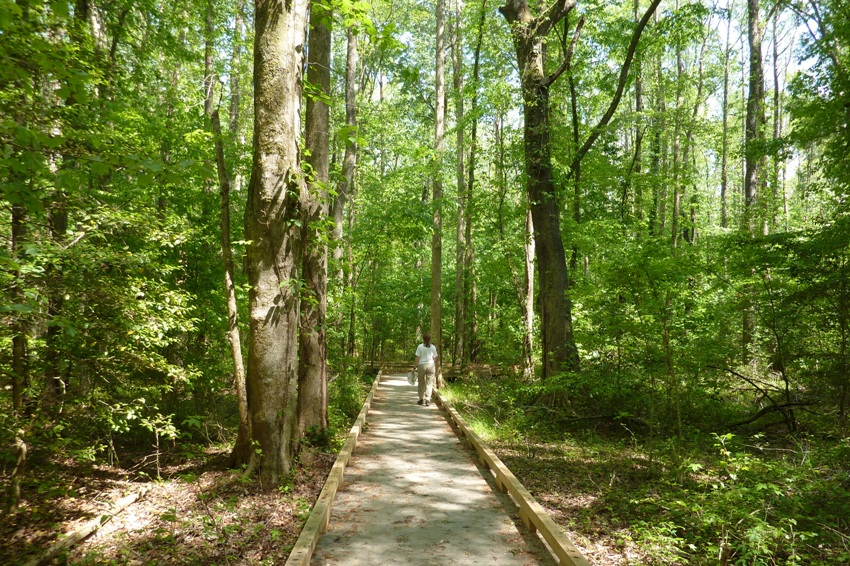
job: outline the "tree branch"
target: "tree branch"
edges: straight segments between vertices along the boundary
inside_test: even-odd
[[[608,109],[574,158],[567,176],[567,180],[573,175],[580,162],[607,125],[617,108],[622,96],[632,61],[636,51],[638,43],[644,29],[657,8],[661,0],[653,0],[651,4],[639,22],[633,34],[620,75],[616,92]]]
[[[543,14],[534,20],[532,27],[533,35],[543,37],[547,35],[550,30],[574,8],[577,0],[556,0]]]
[[[729,368],[722,368],[715,366],[706,366],[711,369],[715,369],[725,371],[745,381],[754,387],[758,391],[767,399],[769,400],[774,407],[779,407],[779,404],[771,397],[767,391],[761,387],[753,380]]]
[[[579,20],[576,27],[573,38],[569,47],[565,54],[563,62],[557,70],[546,78],[543,82],[543,87],[548,87],[554,83],[570,66],[572,57],[585,20],[583,16]]]
[[[765,407],[753,416],[750,418],[730,424],[728,428],[736,428],[753,422],[770,413],[781,412],[787,424],[788,418],[785,413],[787,409],[793,410],[794,407],[800,407],[810,405],[813,403],[803,402],[790,402],[780,405],[774,405]]]

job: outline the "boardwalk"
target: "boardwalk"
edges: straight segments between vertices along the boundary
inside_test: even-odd
[[[553,559],[537,537],[528,533],[511,518],[512,504],[506,496],[492,490],[473,461],[471,453],[462,445],[436,406],[425,407],[416,405],[416,388],[409,386],[402,375],[385,375],[373,401],[368,430],[363,434],[346,471],[344,486],[337,494],[328,531],[321,537],[312,559],[312,565],[441,565],[452,564],[521,565],[554,564]]]

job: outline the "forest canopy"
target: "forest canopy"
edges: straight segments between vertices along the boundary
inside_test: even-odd
[[[260,484],[273,489],[297,466],[303,445],[330,445],[357,411],[363,367],[411,361],[422,334],[430,332],[441,355],[441,382],[498,442],[560,442],[588,432],[645,445],[652,469],[690,490],[684,478],[722,461],[724,473],[758,456],[763,479],[793,473],[767,457],[771,449],[820,454],[798,478],[820,477],[805,497],[789,487],[776,515],[751,528],[765,535],[762,547],[741,535],[721,544],[705,519],[697,541],[671,529],[683,565],[713,552],[731,563],[838,563],[847,556],[849,514],[850,316],[850,24],[847,0],[666,0],[526,2],[292,0],[284,18],[276,18],[274,1],[0,0],[0,370],[0,455],[9,512],[23,505],[37,481],[20,466],[22,450],[36,469],[49,459],[118,467],[133,459],[160,453],[168,442],[224,445],[232,465],[255,472]],[[819,516],[802,530],[828,544],[778,547],[815,508]],[[671,563],[646,544],[647,563]]]

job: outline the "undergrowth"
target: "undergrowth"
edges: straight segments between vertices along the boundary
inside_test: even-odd
[[[618,565],[834,565],[850,563],[850,438],[754,433],[704,432],[690,426],[683,437],[653,433],[653,427],[634,426],[627,415],[618,419],[581,418],[569,404],[552,402],[552,395],[540,395],[540,384],[529,386],[512,380],[488,381],[469,379],[451,385],[445,394],[474,429],[492,445],[515,474],[572,534],[588,546],[606,545],[618,557]]]

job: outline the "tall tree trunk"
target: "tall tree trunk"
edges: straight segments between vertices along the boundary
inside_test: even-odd
[[[456,236],[455,321],[455,340],[453,356],[453,364],[460,367],[463,356],[464,338],[464,321],[465,317],[464,308],[465,303],[463,295],[464,284],[465,228],[466,213],[465,209],[466,201],[464,189],[465,183],[464,160],[464,130],[463,126],[464,112],[462,36],[462,0],[456,0],[452,49],[453,79],[456,123],[457,200],[458,198]]]
[[[244,137],[243,130],[240,126],[241,83],[242,45],[244,39],[244,0],[237,0],[234,16],[233,50],[231,60],[229,77],[230,81],[230,102],[228,130],[240,149],[244,144]],[[237,192],[241,192],[244,180],[241,169],[237,169],[232,182],[232,186]]]
[[[762,56],[761,50],[763,33],[760,17],[758,0],[748,0],[747,5],[748,12],[749,76],[746,115],[745,146],[744,211],[742,229],[751,236],[755,236],[760,215],[756,209],[764,158],[763,142],[764,138],[763,128],[764,118],[764,86]],[[753,289],[747,288],[744,292],[742,331],[742,352],[745,363],[751,361],[753,354],[751,345],[755,324],[755,315],[752,303]]]
[[[692,179],[692,186],[693,190],[690,199],[690,208],[689,215],[681,211],[682,222],[681,227],[682,237],[691,245],[695,244],[696,236],[696,206],[698,195],[696,177],[696,160],[692,155],[694,144],[694,128],[698,119],[702,102],[704,83],[704,57],[708,39],[708,33],[703,38],[697,61],[698,67],[697,85],[693,108],[691,112],[690,119],[685,128],[685,142],[683,150],[682,167],[683,171],[682,175],[684,179]]]
[[[328,216],[329,134],[329,108],[322,97],[330,95],[331,32],[322,22],[330,19],[331,13],[318,2],[311,3],[307,77],[309,83],[320,90],[322,94],[306,97],[306,147],[309,153],[307,160],[311,170],[302,205],[305,214],[304,227],[303,285],[308,299],[302,302],[299,356],[298,400],[299,430],[302,436],[311,428],[323,436],[328,426],[326,339],[327,281],[328,252],[325,235]]]
[[[523,311],[523,377],[530,380],[535,376],[534,367],[533,340],[534,328],[534,260],[535,252],[534,229],[532,215],[530,209],[526,211],[524,242],[524,281],[525,285]]]
[[[250,459],[251,422],[249,417],[245,373],[238,319],[238,309],[235,288],[235,272],[231,246],[230,225],[230,205],[231,179],[226,166],[219,112],[214,108],[211,118],[211,124],[215,138],[216,167],[219,181],[220,203],[220,245],[224,270],[224,286],[228,318],[227,338],[230,346],[239,419],[239,426],[236,443],[231,454],[231,464],[246,462]]]
[[[464,341],[464,346],[461,350],[461,372],[465,369],[470,359],[475,340],[474,309],[474,304],[472,300],[472,288],[474,253],[472,238],[472,215],[477,149],[478,104],[480,56],[483,40],[484,26],[486,19],[486,0],[482,0],[481,13],[474,56],[473,75],[473,89],[472,108],[473,118],[471,126],[468,181],[464,199],[464,251],[463,266],[464,274],[463,297],[464,302],[463,331],[460,335]]]
[[[215,83],[214,60],[214,17],[213,4],[212,0],[206,0],[205,23],[205,34],[204,69],[203,87],[204,89],[204,115],[209,119],[212,115],[214,104],[214,87]]]
[[[18,414],[23,413],[23,393],[28,381],[29,364],[28,335],[27,321],[24,316],[18,316],[13,324],[12,335],[12,390],[13,410]],[[20,263],[21,250],[26,233],[26,209],[23,204],[16,203],[11,206],[11,255],[13,260]],[[14,271],[14,280],[10,294],[13,304],[23,305],[25,301],[23,286],[23,273],[17,267]]]
[[[841,258],[839,266],[840,274],[838,279],[839,283],[838,296],[837,320],[840,333],[840,343],[838,361],[838,386],[839,390],[838,399],[839,404],[838,411],[838,424],[845,429],[847,425],[848,401],[850,401],[850,377],[848,359],[850,336],[850,288],[848,288],[848,260],[846,256]]]
[[[573,154],[577,154],[580,149],[580,126],[578,114],[578,100],[576,87],[572,67],[567,72],[570,100],[572,132]],[[581,186],[582,172],[581,163],[579,160],[573,169],[573,197],[571,201],[573,219],[577,227],[581,222]],[[572,246],[570,265],[571,272],[575,273],[577,269],[578,253],[578,245],[574,242]],[[565,37],[567,31],[565,28]]]
[[[552,174],[549,113],[549,88],[552,80],[544,71],[544,50],[543,41],[549,30],[560,21],[574,6],[574,0],[558,1],[550,13],[534,19],[526,0],[510,0],[499,9],[510,25],[519,67],[524,109],[524,131],[527,190],[534,228],[535,249],[539,272],[542,339],[543,373],[544,379],[566,371],[579,371],[579,358],[572,332],[571,302],[567,295],[568,279],[565,251],[561,234],[559,206],[555,198],[555,187]]]
[[[51,408],[61,401],[64,396],[66,385],[61,376],[61,327],[58,321],[62,318],[64,301],[63,278],[61,266],[51,261],[45,270],[47,282],[46,296],[48,321],[45,336],[45,353],[44,388],[41,401],[44,407]],[[68,31],[69,38],[74,47],[82,53],[93,53],[97,46],[97,35],[99,31],[99,23],[93,5],[84,0],[78,0],[75,5],[74,16]],[[68,222],[68,212],[65,192],[61,186],[57,186],[50,198],[48,217],[51,239],[58,248],[64,245]],[[80,127],[74,111],[67,113],[67,121],[61,125],[57,125],[57,134],[61,134],[63,128],[74,129]],[[71,155],[64,154],[60,167],[63,173],[70,174],[77,166],[76,159]],[[70,94],[65,100],[65,107],[70,109],[78,105],[76,94]],[[66,84],[69,88],[70,92],[74,93],[73,85]]]
[[[431,259],[430,327],[432,341],[438,352],[436,382],[441,386],[441,361],[444,354],[442,347],[442,191],[442,168],[444,148],[445,126],[445,61],[444,30],[445,0],[437,0],[436,27],[435,82],[436,97],[435,106],[435,133],[434,140],[435,154],[432,172],[433,178],[433,186],[432,197],[434,230],[432,236]]]
[[[642,231],[644,205],[643,198],[643,182],[642,175],[643,145],[644,129],[643,125],[644,121],[642,114],[644,109],[643,98],[642,61],[638,60],[635,76],[635,110],[636,116],[633,179],[635,206],[635,215]],[[634,0],[634,15],[635,21],[639,21],[639,0]]]
[[[212,78],[215,29],[211,1],[206,15],[205,54],[205,116],[213,134],[215,161],[219,187],[220,207],[220,250],[222,258],[224,291],[227,306],[228,322],[227,338],[230,348],[239,420],[237,438],[230,456],[230,465],[236,466],[249,461],[251,453],[251,424],[249,416],[245,372],[238,318],[238,310],[235,287],[235,271],[231,243],[230,195],[232,190],[232,179],[228,170],[225,156],[220,115],[214,103],[214,85]],[[231,134],[235,134],[238,127],[238,118],[234,113],[238,112],[239,101],[238,81],[235,89],[231,90],[230,121]],[[239,48],[236,36],[234,40],[234,52],[231,62],[231,75],[236,75],[238,62],[237,52]],[[237,22],[236,35],[240,33]],[[241,11],[241,2],[237,10]]]
[[[663,217],[661,213],[661,206],[662,192],[660,186],[663,182],[661,178],[662,145],[663,117],[662,105],[660,101],[663,97],[661,85],[657,84],[653,105],[655,110],[651,119],[650,157],[650,172],[653,179],[652,188],[652,203],[649,214],[648,225],[648,231],[651,236],[657,235],[662,231],[659,227],[663,228]],[[660,77],[656,76],[656,82],[659,83]]]
[[[299,148],[303,58],[307,11],[307,0],[255,0],[254,85],[254,157],[245,218],[245,238],[251,242],[247,247],[246,270],[248,275],[250,328],[247,389],[251,421],[252,442],[256,444],[250,467],[258,469],[260,484],[267,489],[274,488],[291,468],[297,440],[297,398],[299,303],[298,285],[300,260],[302,256],[301,201],[304,185]]]
[[[524,256],[523,267],[520,272],[515,267],[510,254],[506,254],[505,258],[509,270],[523,320],[522,352],[523,356],[523,374],[526,379],[534,378],[533,343],[534,291],[534,238],[533,225],[530,209],[526,208],[524,231]],[[499,201],[497,212],[498,223],[499,241],[503,249],[507,250],[510,245],[505,235],[504,205],[508,190],[507,175],[505,169],[505,153],[503,131],[503,118],[500,114],[495,121],[495,139],[497,150],[497,173]]]
[[[349,27],[347,31],[347,49],[345,79],[345,115],[346,119],[345,138],[345,150],[342,168],[342,178],[337,185],[337,195],[334,201],[332,213],[334,225],[334,240],[333,257],[337,272],[337,276],[341,279],[343,275],[342,261],[343,255],[343,229],[345,217],[345,205],[349,201],[353,188],[356,168],[357,142],[356,92],[357,86],[356,78],[357,66],[357,36],[353,27]]]
[[[680,160],[682,113],[682,93],[684,89],[684,65],[681,46],[682,38],[675,36],[676,48],[676,67],[677,71],[676,92],[674,115],[673,154],[673,208],[671,220],[671,227],[672,245],[674,252],[678,246],[682,195],[682,164]],[[676,4],[676,10],[680,9],[678,0]]]
[[[45,334],[45,362],[44,389],[42,400],[46,407],[52,407],[64,397],[65,383],[62,379],[60,365],[62,355],[60,349],[61,328],[57,322],[61,319],[64,300],[64,293],[62,289],[62,277],[61,268],[51,263],[46,270],[49,288],[47,290],[47,308],[48,322]],[[59,246],[63,245],[68,223],[68,213],[65,201],[65,196],[60,188],[53,197],[49,214],[50,231],[52,240]],[[73,160],[68,160],[62,167],[73,167]]]
[[[658,57],[656,71],[656,79],[658,86],[657,112],[659,117],[658,140],[658,155],[660,170],[658,185],[658,234],[663,234],[667,226],[667,194],[668,164],[668,146],[667,125],[668,121],[667,110],[667,90],[665,86],[664,69],[662,65],[661,57]]]
[[[744,229],[751,235],[755,235],[758,222],[763,221],[758,213],[757,208],[764,158],[764,136],[763,125],[765,121],[764,104],[764,76],[762,56],[762,47],[763,33],[758,0],[747,0],[748,16],[749,68],[745,138],[745,168]]]
[[[584,20],[579,19],[573,42],[557,70],[547,75],[544,66],[544,41],[550,30],[566,17],[575,5],[575,0],[559,0],[537,17],[533,16],[526,0],[509,0],[499,9],[510,25],[520,74],[524,111],[524,134],[527,189],[535,233],[535,247],[540,278],[540,296],[543,360],[543,379],[565,371],[579,371],[579,357],[572,333],[571,302],[567,295],[568,277],[565,252],[560,229],[559,206],[555,198],[556,194],[551,161],[549,110],[549,87],[569,68],[574,46]],[[640,36],[660,0],[654,0],[633,33],[620,74],[616,91],[607,110],[573,158],[569,174],[574,173],[583,158],[607,126],[620,101]]]
[[[729,142],[728,138],[729,128],[728,124],[729,110],[728,95],[729,97],[729,75],[730,57],[731,51],[730,46],[731,24],[731,7],[727,11],[726,42],[724,58],[723,98],[722,105],[722,134],[721,157],[721,186],[720,190],[721,208],[721,228],[727,228],[728,224],[728,156]]]
[[[773,125],[772,138],[774,145],[778,143],[782,132],[781,125],[782,116],[780,98],[781,94],[779,80],[779,55],[777,26],[778,28],[779,7],[774,10],[772,26],[773,30],[772,51],[773,83],[774,89],[773,98],[772,121]],[[778,207],[780,201],[780,166],[782,158],[779,152],[774,152],[772,156],[771,185],[770,220],[770,227],[775,230],[779,226]],[[784,185],[781,192],[784,196]]]

